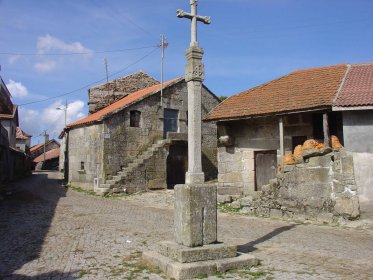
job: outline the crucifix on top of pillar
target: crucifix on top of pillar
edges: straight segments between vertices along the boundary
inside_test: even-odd
[[[187,50],[186,55],[187,60],[185,79],[187,83],[188,93],[188,170],[186,174],[186,184],[199,184],[204,183],[204,174],[202,170],[201,154],[201,105],[202,83],[204,79],[204,66],[202,63],[203,49],[199,47],[197,39],[197,22],[199,21],[208,24],[212,23],[210,17],[197,15],[197,0],[190,0],[191,9],[191,13],[187,13],[182,10],[177,10],[177,17],[182,18],[186,18],[191,20],[191,39],[190,46]]]
[[[191,19],[191,39],[190,46],[198,46],[197,33],[197,21],[200,21],[206,24],[210,24],[212,19],[208,16],[201,16],[197,15],[197,5],[198,0],[190,0],[191,9],[191,13],[187,13],[180,9],[177,10],[177,17],[182,18],[186,18]]]

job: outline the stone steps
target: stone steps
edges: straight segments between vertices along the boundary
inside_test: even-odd
[[[100,184],[100,187],[96,189],[102,189],[101,192],[105,191],[106,193],[111,192],[120,192],[121,188],[117,186],[121,181],[125,180],[128,175],[140,167],[144,165],[145,161],[150,159],[158,150],[171,143],[171,139],[162,139],[164,140],[159,140],[138,156],[130,163],[125,167],[124,167],[115,175],[109,180],[106,180],[104,184]]]

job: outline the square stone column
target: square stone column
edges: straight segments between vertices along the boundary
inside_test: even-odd
[[[188,170],[186,174],[186,184],[203,184],[205,179],[202,169],[201,128],[201,106],[202,82],[204,79],[204,66],[202,63],[203,49],[196,46],[191,46],[186,53],[186,57],[188,62],[185,68],[185,81],[187,82],[188,94]]]
[[[215,185],[211,184],[204,184],[202,185],[179,185],[175,186],[175,211],[174,215],[175,227],[175,239],[178,244],[190,247],[200,246],[215,243],[217,242],[217,189]]]

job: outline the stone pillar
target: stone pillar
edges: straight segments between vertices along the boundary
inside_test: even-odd
[[[186,72],[185,79],[187,83],[188,93],[188,170],[186,174],[186,184],[204,184],[204,174],[202,170],[201,147],[201,105],[202,83],[204,79],[204,66],[202,63],[203,49],[195,46],[193,46],[187,49],[186,56],[188,62],[186,66]]]
[[[279,118],[279,130],[280,148],[280,159],[281,173],[283,170],[283,166],[284,148],[284,133],[283,118],[281,115]]]

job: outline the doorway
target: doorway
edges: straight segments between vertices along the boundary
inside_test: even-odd
[[[187,143],[183,141],[179,141],[172,144],[169,149],[169,154],[167,158],[167,189],[173,189],[176,184],[185,184],[185,173],[187,172],[188,160],[188,154]]]
[[[255,160],[255,189],[256,191],[260,191],[262,186],[268,184],[270,180],[276,178],[277,156],[277,151],[275,150],[272,150],[268,151],[256,151],[254,152]]]

